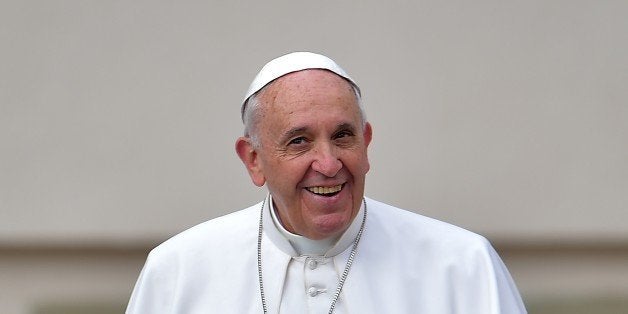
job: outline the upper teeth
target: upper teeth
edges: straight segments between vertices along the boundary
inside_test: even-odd
[[[342,186],[343,185],[335,185],[337,186],[325,187],[312,187],[306,188],[310,191],[316,194],[328,194],[337,192],[341,190]]]

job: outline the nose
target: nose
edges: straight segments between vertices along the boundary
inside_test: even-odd
[[[311,166],[313,170],[324,175],[328,177],[333,177],[339,172],[342,167],[342,162],[340,161],[334,148],[332,145],[324,144],[326,145],[319,145],[315,150],[315,157],[313,161]]]

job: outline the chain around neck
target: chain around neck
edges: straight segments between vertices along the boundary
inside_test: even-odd
[[[348,275],[357,251],[357,248],[363,232],[367,214],[367,208],[365,199],[363,199],[364,207],[364,212],[360,228],[352,246],[351,252],[344,269],[333,297],[328,314],[332,314],[334,310],[345,282]],[[261,206],[258,232],[257,251],[257,256],[258,276],[263,313],[267,314],[267,307],[263,285],[262,264],[262,254],[261,250],[262,244],[263,220],[263,213],[266,200],[265,198]]]

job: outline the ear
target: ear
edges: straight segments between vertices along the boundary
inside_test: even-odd
[[[363,132],[365,156],[369,155],[368,154],[368,147],[372,139],[372,128],[369,122],[365,123],[365,124]],[[370,163],[368,159],[368,157],[366,157],[366,166],[365,173],[367,173],[370,169]]]
[[[253,183],[257,186],[262,187],[265,183],[265,177],[264,177],[258,154],[256,150],[251,142],[250,138],[246,137],[241,137],[236,140],[235,148],[238,155],[244,164],[251,178]]]
[[[364,127],[363,134],[366,148],[367,147],[368,147],[372,139],[372,127],[370,123],[366,122]]]

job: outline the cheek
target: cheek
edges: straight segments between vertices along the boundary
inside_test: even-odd
[[[304,160],[290,160],[274,163],[269,163],[266,168],[268,173],[272,178],[274,185],[279,188],[286,190],[293,189],[299,186],[299,182],[306,178],[309,172],[309,164]]]
[[[351,158],[346,160],[348,161],[345,164],[350,171],[354,176],[363,176],[370,170],[370,165],[366,154],[358,154],[360,155],[355,155]]]
[[[370,165],[369,161],[366,146],[363,150],[362,154],[360,154],[361,163],[363,168],[363,174],[366,174],[370,169]]]

